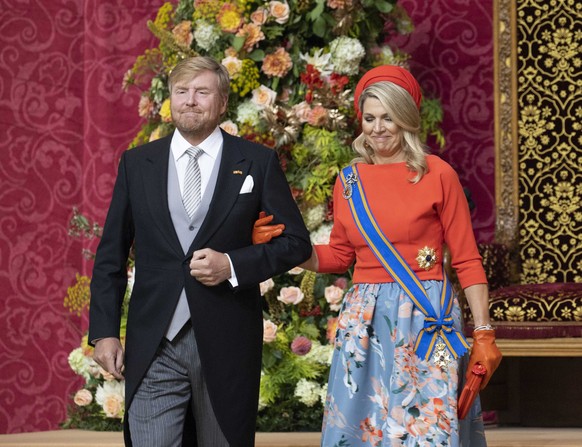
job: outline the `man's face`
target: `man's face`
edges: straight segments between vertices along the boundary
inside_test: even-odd
[[[203,71],[191,78],[186,78],[179,80],[173,85],[170,98],[172,119],[177,128],[188,141],[195,145],[203,141],[216,127],[220,122],[221,116],[226,110],[227,104],[226,99],[220,95],[218,87],[218,78],[216,74],[210,71]]]

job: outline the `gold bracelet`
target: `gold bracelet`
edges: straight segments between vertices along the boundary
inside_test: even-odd
[[[481,325],[474,328],[474,332],[482,330],[494,330],[493,326],[490,324],[484,324],[486,325]]]

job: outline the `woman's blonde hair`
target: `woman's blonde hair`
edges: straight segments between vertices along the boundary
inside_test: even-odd
[[[426,159],[427,150],[420,140],[420,113],[410,94],[403,88],[391,82],[381,81],[368,86],[361,94],[358,105],[361,111],[367,98],[376,98],[386,110],[391,119],[401,130],[401,148],[404,153],[406,164],[411,171],[417,173],[411,182],[416,183],[429,171]],[[352,147],[359,156],[351,163],[362,162],[374,164],[373,157],[374,151],[365,140],[365,136],[362,132],[352,143]]]

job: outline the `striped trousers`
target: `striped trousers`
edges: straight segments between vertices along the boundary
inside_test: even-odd
[[[142,382],[138,388],[128,411],[128,419],[133,445],[137,447],[181,447],[185,421],[189,404],[191,404],[196,424],[195,430],[198,447],[229,447],[225,438],[215,417],[204,381],[193,328],[189,321],[171,342],[164,338],[153,361]]]

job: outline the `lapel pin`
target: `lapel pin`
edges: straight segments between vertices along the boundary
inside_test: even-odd
[[[241,175],[243,174],[241,170],[235,170],[231,173]]]

